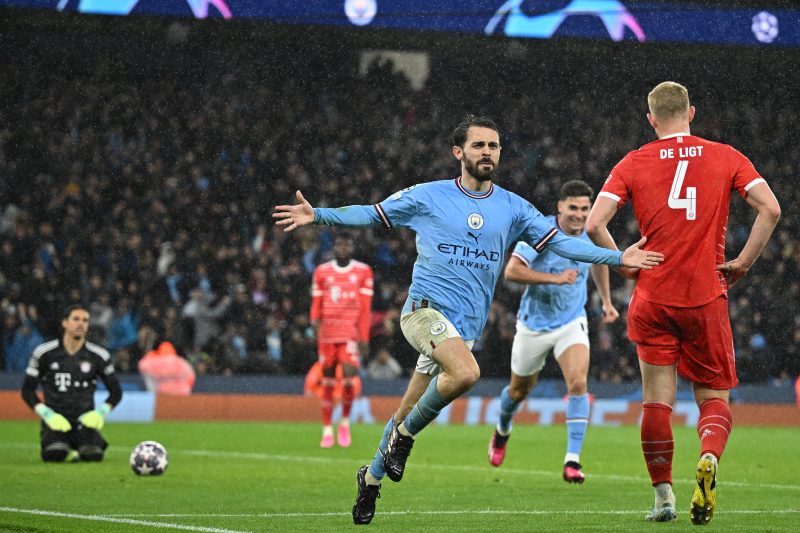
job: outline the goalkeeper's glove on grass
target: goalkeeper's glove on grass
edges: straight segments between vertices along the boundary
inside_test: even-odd
[[[53,431],[66,432],[70,431],[72,427],[70,423],[66,418],[49,407],[42,403],[38,403],[33,410],[40,416],[48,427]]]
[[[78,417],[79,422],[85,427],[98,430],[103,428],[105,418],[111,410],[111,406],[107,403],[101,404],[101,406],[94,410],[84,413]]]

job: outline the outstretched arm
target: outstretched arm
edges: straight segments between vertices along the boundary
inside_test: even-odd
[[[358,205],[335,208],[313,208],[309,202],[304,198],[301,192],[297,190],[296,197],[298,203],[294,205],[276,205],[272,216],[277,220],[276,224],[285,226],[284,231],[292,231],[297,228],[308,224],[359,227],[375,225],[381,222],[380,218],[374,206]]]
[[[607,228],[608,224],[618,210],[618,206],[617,202],[604,196],[599,195],[596,200],[592,208],[586,223],[586,230],[589,237],[596,245],[613,250],[618,250],[616,243]],[[638,277],[638,268],[631,264],[628,264],[623,261],[621,266],[614,269],[624,276],[630,278],[634,278]],[[663,261],[663,254],[656,252],[649,252],[655,255],[657,262],[642,269],[649,269]],[[639,248],[647,241],[644,237],[642,240],[627,249],[625,253],[629,252],[635,247]]]
[[[749,269],[761,254],[773,231],[781,215],[781,209],[769,186],[765,183],[759,183],[749,190],[746,198],[747,204],[758,213],[751,229],[747,242],[737,258],[717,266],[716,269],[725,275],[730,286],[735,284]]]

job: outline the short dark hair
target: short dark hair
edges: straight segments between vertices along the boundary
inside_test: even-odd
[[[73,304],[67,307],[66,307],[62,316],[62,319],[68,319],[72,312],[76,310],[83,310],[89,312],[88,306],[81,304]]]
[[[453,145],[463,148],[466,141],[469,128],[475,126],[489,128],[499,133],[499,129],[495,121],[489,117],[472,115],[470,114],[463,119],[454,130],[452,136]]]
[[[592,201],[594,196],[594,191],[588,184],[581,180],[570,180],[563,184],[560,190],[559,200],[563,201],[570,197],[587,197]]]
[[[343,230],[337,232],[334,238],[334,241],[340,239],[348,240],[350,241],[354,241],[354,239],[353,235],[349,231]]]

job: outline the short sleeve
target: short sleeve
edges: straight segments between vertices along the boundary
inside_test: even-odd
[[[519,241],[512,252],[512,256],[516,257],[521,261],[526,264],[529,268],[539,253],[534,250],[530,245],[523,241]]]
[[[617,204],[619,208],[628,202],[630,198],[629,158],[626,155],[612,170],[605,182],[598,196],[613,199]]]
[[[756,170],[750,160],[739,151],[731,147],[731,167],[733,178],[733,189],[737,191],[743,199],[746,197],[749,190],[757,184],[766,182]]]
[[[386,228],[399,227],[411,227],[412,220],[418,213],[418,208],[419,186],[412,186],[397,192],[393,194],[385,200],[379,203],[374,206],[382,223]]]

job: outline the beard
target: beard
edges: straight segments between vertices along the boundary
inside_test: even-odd
[[[493,162],[491,168],[487,170],[480,167],[479,165],[480,161],[476,162],[473,162],[465,158],[464,163],[465,168],[472,177],[481,182],[493,180],[497,169],[497,167]]]

